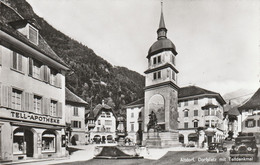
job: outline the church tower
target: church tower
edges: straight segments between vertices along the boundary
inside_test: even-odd
[[[148,69],[144,72],[146,76],[145,81],[145,93],[144,116],[144,124],[143,143],[149,146],[148,142],[149,140],[149,136],[147,128],[147,125],[149,121],[149,114],[153,111],[156,115],[158,124],[160,128],[158,135],[160,139],[160,144],[156,144],[158,147],[162,147],[172,145],[176,145],[178,142],[178,124],[177,120],[178,116],[177,105],[178,101],[177,99],[178,95],[177,76],[178,71],[176,68],[176,54],[177,56],[176,48],[172,41],[167,38],[167,29],[165,25],[162,6],[161,7],[161,15],[159,25],[157,32],[157,40],[150,48],[147,55],[148,63]],[[152,141],[151,144],[154,144]]]

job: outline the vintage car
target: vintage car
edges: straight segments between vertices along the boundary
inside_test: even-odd
[[[210,143],[208,147],[208,152],[218,153],[221,152],[226,152],[227,150],[227,148],[223,146],[223,143]]]
[[[258,149],[258,148],[256,144],[256,140],[254,136],[240,136],[235,139],[235,144],[231,147],[230,152],[230,161],[257,161]]]

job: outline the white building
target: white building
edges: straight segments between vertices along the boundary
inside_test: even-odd
[[[115,141],[116,135],[116,116],[114,112],[111,107],[103,103],[104,104],[99,104],[92,110],[87,114],[87,120],[86,129],[88,130],[90,141],[96,143],[111,143]]]
[[[143,126],[142,127],[143,121],[143,115],[144,99],[140,99],[127,105],[126,108],[126,128],[128,134],[127,137],[128,137],[135,143],[140,143],[142,140],[142,134],[138,134],[138,130],[142,130]]]
[[[204,141],[206,144],[212,142],[219,142],[224,139],[224,122],[223,124],[224,113],[223,106],[225,103],[224,99],[222,98],[220,94],[195,86],[188,86],[180,88],[178,98],[178,110],[179,118],[178,116],[179,125],[178,123],[179,131],[179,140],[186,145],[191,141],[197,143],[200,147]]]
[[[66,65],[55,53],[44,40],[39,33],[39,26],[35,20],[25,19],[11,8],[0,1],[0,9],[1,13],[0,22],[0,161],[17,160],[31,158],[38,158],[61,157],[66,155],[65,144],[65,78],[65,71],[69,70]],[[3,19],[3,15],[10,16]]]
[[[85,101],[73,93],[68,89],[66,87],[66,102],[65,117],[65,121],[67,125],[70,125],[71,131],[67,134],[71,134],[69,136],[69,141],[72,145],[81,144],[86,144],[87,140],[85,130],[86,129],[85,124],[85,108],[87,104]]]

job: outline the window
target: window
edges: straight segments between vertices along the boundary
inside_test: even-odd
[[[57,101],[51,100],[50,107],[50,115],[52,116],[56,116],[57,110]]]
[[[13,52],[12,57],[12,68],[18,71],[22,72],[23,71],[22,60],[23,59],[22,55],[19,54],[15,52]]]
[[[112,117],[111,116],[110,112],[106,112],[106,117],[108,118]]]
[[[159,72],[154,72],[153,74],[153,78],[154,80],[162,78],[161,77],[161,71],[157,71]]]
[[[73,116],[79,116],[78,111],[78,107],[73,107]]]
[[[35,78],[40,79],[41,77],[40,73],[41,75],[41,65],[39,61],[38,63],[35,59],[33,62],[33,66],[32,73],[33,71],[32,75],[33,74],[32,76]]]
[[[17,110],[21,110],[22,108],[22,104],[21,106],[22,100],[22,91],[18,90],[13,88],[12,91],[12,108]]]
[[[188,117],[188,111],[184,111],[184,117]]]
[[[100,127],[97,127],[97,132],[100,132]]]
[[[111,132],[111,128],[109,127],[104,128],[106,129],[106,132]]]
[[[51,131],[47,131],[49,130],[45,131],[44,131],[42,135],[42,152],[54,152],[56,151],[55,147],[56,149],[56,135]]]
[[[184,124],[184,128],[188,128],[188,122],[185,122]]]
[[[98,125],[101,125],[101,121],[99,119],[98,121]]]
[[[131,131],[134,131],[134,123],[131,123]]]
[[[209,110],[207,108],[205,111],[204,109],[205,116],[209,116]]]
[[[34,96],[34,112],[39,113],[41,113],[42,99],[42,97],[35,95]]]
[[[194,99],[194,105],[198,105],[198,99]]]
[[[34,28],[31,26],[29,26],[29,37],[28,37],[31,42],[37,45],[38,43],[38,31]]]
[[[105,120],[105,125],[107,126],[111,126],[112,124],[112,120]]]
[[[208,103],[212,103],[212,98],[208,98]]]
[[[198,126],[198,121],[194,121],[194,128],[197,128]]]
[[[250,119],[246,121],[246,127],[255,127],[255,120],[254,119]]]
[[[249,109],[248,111],[248,115],[253,115],[253,109]]]
[[[153,63],[154,65],[158,64],[162,62],[161,57],[162,56],[158,56],[153,58]]]
[[[175,64],[175,56],[171,56],[171,60],[172,64],[176,65]]]
[[[205,127],[209,127],[209,120],[206,120],[205,123]]]
[[[194,110],[194,116],[198,116],[198,110]]]
[[[72,125],[72,128],[81,128],[81,121],[71,121]]]
[[[101,117],[105,117],[105,112],[102,112],[101,115]]]
[[[184,103],[184,106],[188,106],[188,102],[187,99]]]
[[[176,80],[176,75],[174,71],[172,71],[172,79],[175,80]]]
[[[134,113],[132,111],[131,115],[131,118],[134,118]]]

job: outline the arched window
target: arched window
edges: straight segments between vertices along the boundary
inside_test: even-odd
[[[42,152],[56,152],[56,135],[53,131],[49,130],[47,130],[43,132],[42,137]]]

